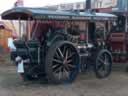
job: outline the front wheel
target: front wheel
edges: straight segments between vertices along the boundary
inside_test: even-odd
[[[76,49],[72,44],[72,43],[65,41],[60,41],[62,42],[57,42],[55,43],[50,47],[48,52],[47,53],[45,66],[46,74],[47,77],[49,82],[54,83],[69,83],[73,82],[76,78],[79,71],[79,56]]]
[[[112,57],[109,51],[105,49],[101,50],[97,53],[97,54],[95,58],[94,70],[96,74],[97,77],[100,78],[104,78],[110,75],[112,68]]]

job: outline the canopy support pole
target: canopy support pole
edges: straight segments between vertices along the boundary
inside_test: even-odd
[[[31,30],[31,24],[30,19],[29,17],[27,21],[26,24],[27,22],[26,27],[27,25],[26,30],[26,34],[27,40],[31,40],[30,39],[31,32],[30,34]]]
[[[112,31],[111,30],[111,23],[112,22],[108,21],[108,32]],[[107,33],[107,35],[108,35],[108,34]]]
[[[19,36],[21,40],[21,34],[22,36],[21,29],[21,21],[20,17],[18,18],[19,24]]]
[[[128,32],[128,29],[127,31],[128,28],[127,29],[128,26],[128,16],[126,14],[125,19],[126,17],[125,22],[125,32]]]
[[[104,24],[104,33],[103,31],[104,34],[103,39],[106,40],[106,36],[107,28],[106,30],[107,25],[106,27],[107,22],[104,22],[105,26]]]
[[[89,40],[89,36],[88,25],[88,20],[86,25],[85,23],[85,27],[87,27],[87,31],[86,42],[88,46]]]

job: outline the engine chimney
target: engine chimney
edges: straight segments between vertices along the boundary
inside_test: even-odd
[[[87,10],[91,9],[91,0],[85,0],[85,4],[86,4],[85,10]]]

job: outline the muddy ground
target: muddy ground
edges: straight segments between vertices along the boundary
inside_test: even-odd
[[[6,62],[6,64],[2,63],[0,65],[0,96],[128,96],[128,72],[125,71],[126,67],[128,64],[114,64],[112,74],[108,78],[104,79],[97,79],[93,73],[93,72],[88,71],[90,72],[84,73],[79,75],[76,81],[71,84],[57,85],[45,84],[41,82],[24,82],[16,72],[16,68],[15,68],[14,64],[9,61],[10,62]]]

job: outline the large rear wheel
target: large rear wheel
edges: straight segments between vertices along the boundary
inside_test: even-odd
[[[46,57],[46,64],[45,68],[47,77],[49,82],[54,83],[69,83],[75,80],[79,71],[79,56],[76,49],[72,44],[72,43],[64,41],[60,41],[62,42],[57,42],[55,43],[50,47]]]

